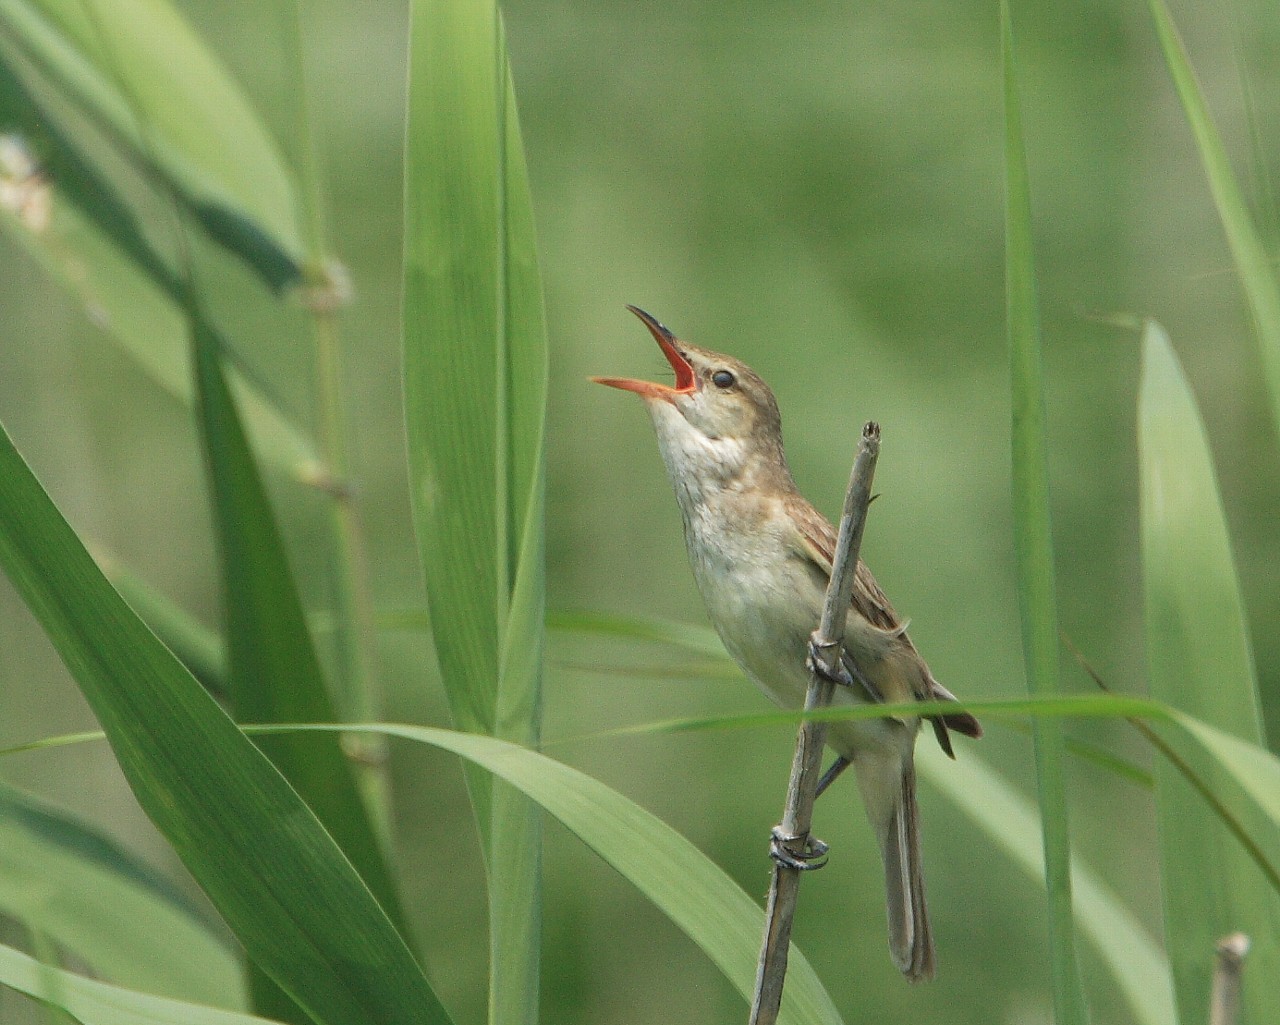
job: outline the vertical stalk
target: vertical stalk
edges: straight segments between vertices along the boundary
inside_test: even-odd
[[[1013,518],[1024,655],[1029,690],[1033,696],[1051,697],[1060,693],[1058,677],[1058,634],[1052,533],[1050,520],[1046,415],[1037,294],[1032,245],[1030,198],[1009,0],[1003,0],[1001,14],[1005,110],[1006,225],[1006,295],[1011,381],[1011,453]],[[1041,815],[1048,903],[1050,966],[1056,1022],[1060,1025],[1087,1025],[1089,1018],[1078,967],[1074,927],[1064,743],[1059,723],[1038,716],[1032,726]]]
[[[302,299],[310,315],[315,364],[314,393],[317,443],[323,465],[312,481],[330,496],[329,517],[333,552],[331,584],[334,592],[335,650],[338,668],[335,700],[340,720],[362,722],[381,718],[381,700],[374,659],[376,641],[369,570],[357,490],[352,481],[344,397],[342,349],[337,313],[349,295],[345,269],[325,256],[328,250],[326,207],[307,69],[302,0],[295,0],[292,19],[283,34],[289,53],[286,61],[293,70],[299,166],[310,262],[305,272]],[[377,734],[345,735],[344,748],[355,764],[359,786],[384,845],[389,838],[386,780],[381,768],[385,760],[385,740]]]

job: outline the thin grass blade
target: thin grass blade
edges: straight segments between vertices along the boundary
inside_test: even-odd
[[[1263,734],[1247,628],[1225,520],[1205,432],[1194,398],[1165,332],[1150,320],[1143,337],[1143,365],[1139,404],[1140,494],[1149,680],[1153,696],[1227,734],[1260,748]],[[1280,948],[1277,944],[1280,900],[1252,858],[1223,827],[1186,779],[1170,765],[1158,762],[1156,775],[1166,933],[1182,1021],[1208,1020],[1208,967],[1216,942],[1227,933],[1244,930],[1257,942],[1248,970],[1260,978],[1280,978]],[[1259,984],[1244,987],[1250,1021],[1280,1021],[1280,988]],[[1209,765],[1205,782],[1211,794],[1224,793],[1233,781],[1221,770]]]
[[[1013,512],[1024,651],[1029,688],[1035,696],[1058,694],[1058,633],[1048,481],[1047,441],[1038,306],[1032,243],[1030,197],[1011,18],[1007,0],[1001,0],[1005,112],[1007,310],[1011,369]],[[1063,741],[1058,723],[1038,718],[1033,727],[1048,893],[1051,967],[1055,1013],[1059,1025],[1084,1025],[1088,1017],[1075,948],[1068,816]]]
[[[495,708],[495,735],[535,747],[541,742],[541,688],[545,647],[545,454],[544,433],[547,367],[546,337],[529,186],[505,44],[501,35],[498,63],[505,87],[503,109],[504,125],[505,299],[504,328],[506,333],[507,469],[506,508],[510,595],[502,641],[499,685]],[[513,788],[502,784],[494,787],[490,887],[491,929],[491,1023],[537,1023],[540,982],[542,814],[536,804]]]
[[[1275,428],[1280,431],[1280,289],[1273,264],[1258,232],[1182,40],[1165,0],[1149,0],[1149,5],[1166,63],[1196,143],[1256,329],[1264,375],[1271,402]]]
[[[45,630],[102,725],[135,796],[213,902],[247,951],[321,1025],[366,1025],[371,1022],[449,1022],[448,1017],[399,934],[329,834],[288,783],[113,590],[12,445],[8,435],[0,429],[0,564]]]

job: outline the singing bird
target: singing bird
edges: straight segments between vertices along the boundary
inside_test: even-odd
[[[676,374],[674,386],[630,379],[592,378],[595,382],[636,393],[645,401],[682,516],[688,556],[709,617],[729,653],[750,678],[778,705],[802,707],[809,680],[807,661],[811,636],[820,620],[837,538],[833,526],[798,491],[784,455],[780,413],[775,397],[763,380],[741,361],[681,341],[651,315],[629,305],[649,330]],[[935,955],[922,872],[913,749],[921,718],[907,717],[831,723],[826,742],[839,756],[833,773],[851,764],[884,861],[890,950],[895,964],[910,981],[928,980],[935,974]],[[836,688],[838,702],[866,703],[957,700],[935,678],[907,635],[905,626],[865,565],[859,562],[844,642],[847,686]],[[983,731],[973,715],[958,711],[929,717],[939,744],[953,758],[949,729],[977,738]]]

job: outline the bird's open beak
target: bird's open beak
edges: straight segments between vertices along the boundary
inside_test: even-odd
[[[628,309],[644,323],[662,350],[675,373],[675,387],[657,383],[631,379],[592,377],[593,382],[634,392],[644,397],[658,398],[671,402],[676,394],[691,394],[697,390],[697,380],[692,364],[680,351],[675,336],[653,316],[635,306],[627,305]]]

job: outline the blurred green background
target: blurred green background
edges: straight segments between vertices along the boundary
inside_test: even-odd
[[[551,343],[548,563],[551,607],[706,621],[685,560],[678,516],[640,403],[586,382],[587,374],[658,376],[666,365],[622,303],[645,306],[686,339],[742,357],[775,387],[800,488],[828,514],[836,513],[862,421],[879,420],[885,439],[864,553],[941,680],[963,697],[1013,696],[1024,691],[1008,506],[1008,395],[1004,332],[1002,147],[997,9],[991,3],[640,4],[554,0],[505,8],[538,221]],[[1136,510],[1136,334],[1104,324],[1099,314],[1155,315],[1169,331],[1201,401],[1221,476],[1273,739],[1280,736],[1280,465],[1246,313],[1199,163],[1142,4],[1015,4],[1042,292],[1062,627],[1117,691],[1144,689]],[[202,471],[189,412],[151,383],[9,237],[0,235],[0,416],[77,529],[213,626],[219,614]],[[399,5],[322,3],[305,8],[334,251],[351,270],[356,298],[343,319],[353,440],[378,605],[396,609],[422,604],[406,491],[398,361],[405,10]],[[937,982],[911,989],[885,956],[880,868],[850,785],[823,799],[817,830],[835,848],[830,868],[807,882],[795,933],[848,1021],[1044,1022],[1050,1019],[1043,903],[1039,890],[934,793],[923,792],[927,871],[941,966]],[[546,690],[548,751],[607,781],[683,831],[755,895],[767,886],[766,836],[780,809],[791,750],[790,729],[591,740],[600,730],[675,716],[765,707],[745,681],[698,674],[656,647],[555,636]],[[548,827],[544,1022],[742,1021],[746,1008],[705,958],[637,894],[558,826]],[[433,982],[460,1022],[482,1019],[486,990],[483,880],[459,769],[448,756],[392,747],[403,884]],[[1269,4],[1174,8],[1267,240],[1278,237],[1273,187],[1280,132],[1280,18]],[[1150,794],[1077,762],[1072,796],[1079,849],[1154,931],[1158,925]],[[94,727],[86,707],[21,603],[0,581],[0,744]],[[312,366],[302,314],[276,303],[223,255],[200,254],[214,312],[230,334],[271,340],[247,357],[301,420],[310,418]],[[0,775],[82,812],[158,864],[182,872],[129,796],[105,745],[6,758]],[[180,4],[240,80],[295,160],[302,146],[280,44],[288,4]],[[446,716],[427,638],[387,631],[381,649],[386,718],[439,724]],[[274,488],[309,605],[324,610],[332,585],[317,558],[322,499],[280,478]],[[1027,737],[996,725],[981,747],[1008,776],[1035,789]],[[1086,947],[1085,971],[1098,1022],[1125,1021],[1124,1008]],[[1074,724],[1069,732],[1145,760],[1145,749],[1120,725]],[[0,1019],[30,1013],[3,994]],[[1093,687],[1066,657],[1068,686]]]

